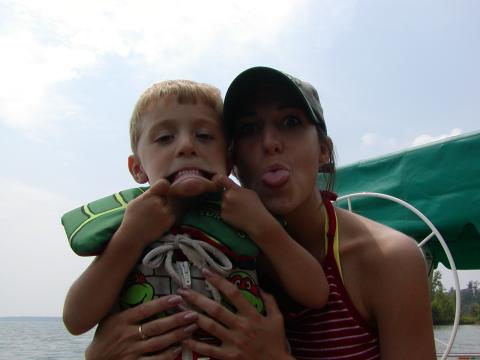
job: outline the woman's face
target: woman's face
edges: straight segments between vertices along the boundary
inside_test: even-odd
[[[233,154],[236,174],[243,185],[255,191],[265,205],[272,213],[285,216],[310,200],[317,197],[316,179],[319,165],[325,164],[329,159],[328,147],[320,143],[316,129],[302,109],[288,101],[288,97],[284,94],[270,94],[266,96],[257,95],[243,107],[241,114],[235,125]]]

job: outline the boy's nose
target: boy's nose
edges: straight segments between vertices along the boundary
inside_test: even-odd
[[[184,136],[180,138],[179,145],[177,151],[178,156],[191,156],[196,154],[196,152],[193,140],[190,136]]]

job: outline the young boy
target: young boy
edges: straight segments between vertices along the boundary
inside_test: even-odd
[[[131,144],[133,153],[128,159],[128,167],[135,181],[142,184],[148,182],[151,186],[146,192],[129,202],[120,226],[104,250],[70,288],[65,303],[63,316],[66,327],[73,334],[84,333],[102,320],[113,309],[118,296],[123,305],[133,305],[136,292],[131,287],[145,287],[141,301],[160,295],[145,277],[163,278],[165,272],[149,268],[162,266],[164,260],[168,275],[177,279],[177,283],[170,291],[183,286],[191,286],[194,277],[193,268],[207,266],[222,272],[233,282],[259,297],[251,301],[259,311],[263,310],[262,304],[255,303],[260,298],[250,272],[242,271],[255,265],[255,257],[237,254],[247,247],[247,255],[252,255],[250,237],[262,251],[264,259],[259,257],[259,265],[274,275],[292,298],[303,306],[318,308],[324,306],[329,292],[326,279],[317,276],[324,273],[320,264],[288,235],[279,222],[267,211],[254,192],[240,187],[226,177],[229,172],[227,146],[222,127],[222,102],[219,90],[206,84],[183,80],[158,82],[143,93],[135,106],[130,123]],[[229,231],[219,231],[216,238],[204,234],[208,221],[215,221]],[[216,202],[211,200],[211,196],[204,194],[222,189],[221,210],[215,208]],[[198,236],[203,240],[190,246],[191,238]],[[137,265],[146,248],[148,253],[144,259],[144,264]],[[136,264],[136,269],[122,291],[125,281]],[[232,269],[229,259],[238,267],[244,270]],[[198,256],[204,252],[211,252],[213,256]],[[222,222],[236,225],[237,230]],[[181,246],[185,238],[188,244]],[[230,257],[226,258],[218,250]],[[170,231],[170,235],[162,236]]]

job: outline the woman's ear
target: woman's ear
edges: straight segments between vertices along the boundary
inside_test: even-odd
[[[233,170],[233,156],[231,151],[228,151],[226,159],[226,171],[228,177]]]
[[[319,141],[319,155],[318,164],[319,172],[326,173],[331,172],[332,160],[333,144],[331,140],[328,136],[325,136],[325,138]]]
[[[231,172],[232,175],[238,179],[239,179],[237,173],[237,168],[234,166],[233,165]]]
[[[137,156],[131,154],[128,158],[128,167],[131,174],[134,179],[137,183],[143,184],[147,182],[148,181],[148,177],[145,172]]]

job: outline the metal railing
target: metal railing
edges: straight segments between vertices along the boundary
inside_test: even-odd
[[[440,360],[444,360],[448,358],[456,336],[459,324],[461,307],[460,288],[458,275],[453,257],[443,237],[430,220],[422,213],[412,205],[398,198],[385,194],[370,192],[359,192],[338,197],[337,202],[347,200],[348,211],[352,212],[352,204],[351,200],[355,198],[368,197],[380,198],[394,202],[404,207],[412,212],[424,222],[428,226],[431,231],[432,232],[417,244],[420,248],[433,238],[436,237],[445,252],[451,268],[455,287],[455,314],[453,326],[448,343],[444,343],[437,339],[434,340],[446,346],[446,347]],[[466,356],[470,356],[468,353]],[[477,354],[473,354],[475,357]]]

